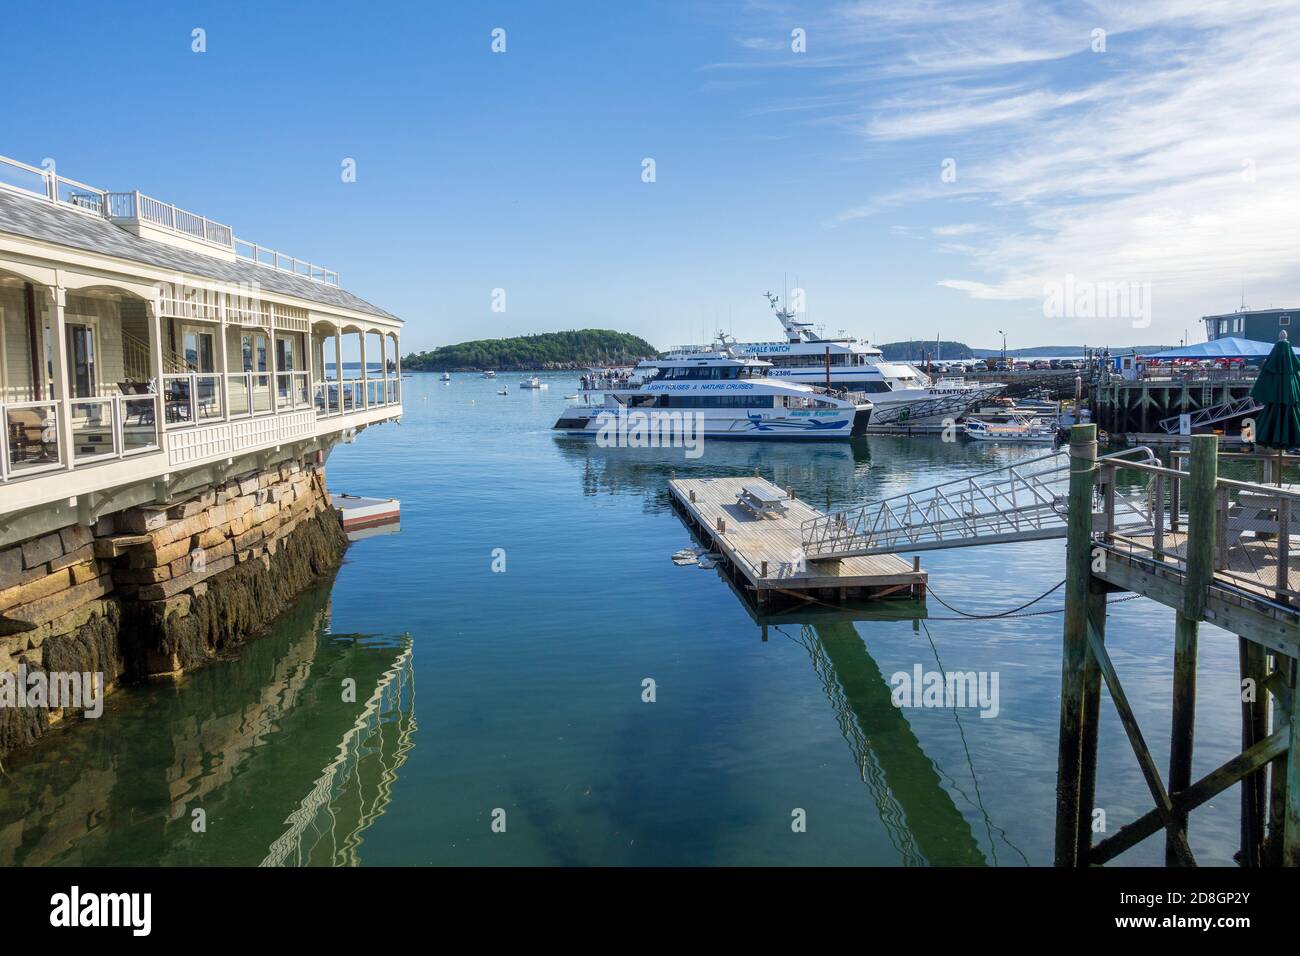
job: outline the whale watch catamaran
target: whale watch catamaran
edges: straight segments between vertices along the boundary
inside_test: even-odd
[[[582,378],[582,404],[566,407],[553,429],[570,434],[597,436],[621,418],[625,420],[641,412],[651,427],[660,427],[659,420],[675,414],[696,424],[704,437],[756,440],[843,440],[861,432],[869,423],[873,405],[864,396],[770,377],[771,362],[737,354],[724,341],[722,349],[677,357],[641,361],[634,370],[595,370]]]
[[[978,384],[959,378],[933,379],[910,363],[885,361],[881,350],[851,337],[825,338],[818,334],[810,322],[797,320],[796,313],[780,305],[780,298],[769,292],[764,294],[786,333],[786,341],[731,343],[732,351],[771,362],[768,378],[830,388],[853,393],[864,393],[874,405],[872,426],[933,424],[959,415],[1003,390],[1003,383]],[[666,353],[665,358],[679,359],[710,352],[728,344],[721,332],[714,346],[678,346]]]

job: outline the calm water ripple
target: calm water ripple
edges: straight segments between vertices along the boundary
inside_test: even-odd
[[[552,374],[548,391],[524,392],[504,373],[496,379],[418,375],[406,381],[404,422],[369,430],[330,457],[331,488],[402,499],[402,530],[355,543],[333,583],[310,592],[268,635],[241,648],[237,657],[168,684],[134,686],[110,697],[104,718],[68,727],[7,762],[0,784],[0,862],[7,864],[721,864],[1048,865],[1052,854],[1061,617],[1053,615],[994,621],[913,620],[910,604],[889,603],[870,613],[789,614],[763,632],[718,572],[672,565],[669,556],[693,541],[665,498],[667,478],[761,472],[820,507],[845,506],[993,468],[1042,451],[879,436],[836,447],[712,442],[697,462],[673,450],[604,449],[548,430],[576,379]],[[1051,541],[924,553],[934,590],[962,610],[989,612],[1020,605],[1061,580],[1064,543]],[[1173,612],[1141,598],[1111,607],[1107,643],[1153,753],[1168,753]],[[1236,752],[1236,638],[1207,625],[1202,631],[1195,772],[1203,774]],[[988,720],[972,709],[895,709],[890,698],[889,675],[920,665],[927,670],[998,672],[1001,712]],[[1150,809],[1145,786],[1109,700],[1103,702],[1098,793],[1111,832]],[[1235,788],[1193,817],[1191,846],[1202,863],[1230,864],[1236,838]],[[1120,861],[1159,866],[1164,847],[1150,840]],[[494,548],[506,549],[507,573],[490,570]],[[658,684],[655,704],[640,700],[646,676]],[[793,809],[806,811],[807,832],[791,832]],[[506,810],[506,833],[490,829],[495,808]],[[356,680],[356,702],[341,699],[344,679]],[[206,813],[207,832],[193,832],[194,810]],[[1060,591],[1031,610],[1060,607]],[[931,601],[934,618],[953,616]]]

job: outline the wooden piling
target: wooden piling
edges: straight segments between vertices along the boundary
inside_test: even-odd
[[[1092,539],[1093,494],[1096,477],[1096,425],[1072,425],[1069,446],[1070,463],[1065,599],[1058,764],[1055,863],[1059,866],[1077,866],[1080,862],[1081,794],[1080,787],[1083,770],[1082,736],[1084,719],[1085,671],[1087,658],[1088,604]]]
[[[1216,525],[1217,435],[1192,436],[1186,495],[1188,509],[1186,567],[1182,609],[1176,611],[1173,674],[1173,699],[1169,770],[1167,788],[1173,796],[1191,785],[1199,627],[1209,587],[1214,574],[1217,533]],[[1166,834],[1166,865],[1179,865],[1174,828],[1186,834],[1187,812],[1174,811],[1170,832]]]
[[[1285,791],[1281,796],[1284,802],[1281,865],[1291,867],[1300,867],[1300,703],[1295,698],[1297,688],[1296,673],[1298,663],[1293,659],[1288,662],[1291,694],[1289,718],[1289,758],[1285,770]]]
[[[1266,651],[1262,646],[1239,636],[1239,658],[1242,687],[1242,753],[1267,737],[1267,692],[1265,686],[1267,675]],[[1263,865],[1264,829],[1266,814],[1266,769],[1262,768],[1242,778],[1240,800],[1240,865],[1244,867],[1258,867]]]
[[[1089,652],[1084,659],[1082,714],[1080,728],[1080,771],[1077,850],[1080,865],[1086,865],[1086,858],[1092,843],[1092,818],[1095,802],[1096,776],[1102,676],[1096,656]],[[1090,578],[1087,599],[1087,625],[1091,634],[1100,643],[1104,645],[1107,607],[1107,590],[1102,581]]]

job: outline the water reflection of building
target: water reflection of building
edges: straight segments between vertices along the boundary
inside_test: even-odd
[[[238,658],[187,675],[183,690],[157,685],[130,687],[110,699],[111,718],[72,725],[8,762],[0,796],[0,865],[234,865],[273,864],[352,865],[361,861],[362,834],[385,812],[398,774],[414,744],[414,678],[411,639],[328,634],[328,586],[309,592],[265,637],[241,646]],[[203,810],[207,832],[194,832],[195,810]],[[355,697],[343,695],[346,679],[355,680]]]
[[[353,726],[344,735],[335,754],[297,808],[286,818],[287,830],[273,842],[261,865],[360,865],[361,834],[383,813],[391,799],[392,786],[415,741],[413,646],[409,640],[390,668],[382,675]]]

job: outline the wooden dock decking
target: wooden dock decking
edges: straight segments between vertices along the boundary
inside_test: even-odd
[[[822,513],[800,499],[790,497],[778,486],[759,477],[721,477],[701,479],[673,479],[668,483],[671,499],[710,546],[724,557],[734,571],[754,593],[755,600],[761,605],[777,595],[823,603],[842,603],[852,598],[924,597],[928,574],[897,555],[856,556],[837,560],[812,562],[802,560],[801,523]],[[766,492],[782,496],[785,514],[774,517],[759,517],[738,503],[738,497],[745,486],[761,486]]]

